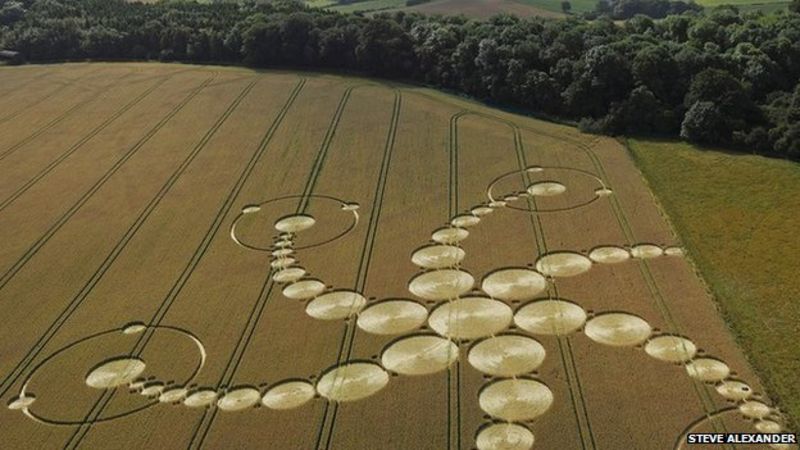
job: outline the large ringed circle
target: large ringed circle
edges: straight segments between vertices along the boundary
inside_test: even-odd
[[[508,208],[521,211],[545,213],[550,212],[560,212],[575,209],[586,206],[602,197],[596,191],[606,188],[605,184],[599,177],[592,173],[581,169],[562,167],[536,167],[534,171],[526,169],[510,171],[499,176],[490,182],[486,191],[489,203],[503,201],[505,197],[495,192],[497,185],[510,177],[523,177],[528,173],[543,173],[549,171],[564,171],[576,176],[588,178],[594,182],[595,186],[587,195],[589,199],[580,199],[572,204],[564,207],[554,208],[532,208],[530,202],[526,207],[514,205],[510,203],[506,205]],[[557,195],[569,191],[569,186],[562,183],[556,180],[551,179],[546,181],[548,183],[556,183],[552,185],[542,186],[542,189],[535,189],[533,195],[537,196],[545,194]],[[530,186],[523,186],[522,188],[527,190]],[[555,186],[560,184],[563,188]]]
[[[96,333],[72,342],[50,354],[33,367],[21,388],[19,398],[24,399],[37,398],[26,393],[30,389],[30,385],[38,371],[56,358],[68,351],[95,341],[115,334],[133,337],[148,328],[166,331],[188,338],[198,349],[199,356],[197,364],[187,377],[177,383],[182,386],[190,385],[206,362],[206,351],[201,341],[193,334],[180,328],[166,325],[145,325],[141,323],[125,324],[121,327]],[[137,361],[143,361],[137,358],[114,358],[96,364],[87,374],[84,380],[88,387],[100,389],[112,389],[119,388],[134,382],[144,370]],[[149,400],[144,404],[110,415],[87,420],[83,416],[76,420],[51,419],[35,412],[32,407],[36,405],[32,402],[26,406],[26,413],[38,421],[54,425],[79,425],[106,422],[137,413],[159,403],[158,397]],[[166,386],[159,382],[151,382],[145,384],[141,393],[146,397],[159,396]],[[151,393],[147,391],[148,387],[159,387]],[[137,373],[136,377],[129,377],[130,373]],[[90,376],[94,386],[88,385]],[[116,383],[131,378],[130,382]],[[111,369],[110,373],[105,373],[107,369]]]
[[[275,250],[272,246],[257,245],[249,243],[238,235],[236,231],[237,227],[244,218],[249,217],[262,211],[264,207],[280,201],[295,199],[318,199],[333,202],[339,205],[343,213],[352,215],[352,220],[346,229],[332,236],[300,246],[293,247],[297,250],[307,249],[327,244],[341,238],[354,229],[358,222],[357,206],[353,203],[323,194],[311,194],[307,196],[297,195],[289,195],[270,199],[258,204],[246,205],[233,221],[230,230],[230,236],[238,245],[251,250],[266,252],[271,252]],[[317,220],[306,214],[295,214],[288,216],[284,216],[279,219],[280,228],[278,228],[279,223],[274,224],[279,231],[293,233],[305,230],[316,224]],[[293,217],[293,220],[281,222],[280,221]],[[312,220],[301,219],[306,216]]]

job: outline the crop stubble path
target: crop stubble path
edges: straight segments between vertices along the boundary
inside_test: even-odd
[[[659,312],[670,328],[667,334],[682,336],[686,336],[673,316],[661,291],[653,276],[649,263],[646,259],[637,259],[636,263],[648,290],[650,294],[650,298]],[[722,432],[726,431],[725,423],[714,414],[715,408],[713,400],[708,390],[708,386],[696,380],[690,379],[693,389],[706,417],[716,432]],[[530,131],[542,134],[554,139],[569,142],[582,150],[589,158],[597,172],[608,186],[608,176],[602,163],[592,149],[592,146],[581,141],[527,128]],[[617,196],[613,195],[609,197],[610,206],[621,230],[630,246],[638,242],[626,214],[621,205]],[[595,138],[591,143],[595,143],[599,140]],[[571,364],[575,367],[574,359]],[[684,366],[688,363],[684,362]]]
[[[226,364],[217,386],[219,387],[231,382],[247,349],[256,330],[271,296],[274,283],[271,277],[271,271],[268,271],[266,278],[246,324],[239,336],[235,349]],[[335,133],[351,94],[356,89],[364,85],[349,86],[342,95],[313,162],[312,168],[301,195],[295,213],[302,214],[307,208],[319,174],[323,166]],[[215,420],[218,411],[214,410],[210,412],[204,411],[193,432],[187,448],[202,448]]]
[[[162,199],[177,177],[171,177],[162,189],[151,201],[145,209],[137,218],[111,252],[80,291],[47,329],[28,353],[3,380],[0,384],[0,395],[4,395],[30,366],[47,343],[88,295],[105,273],[158,203]],[[100,181],[66,212],[48,232],[37,241],[37,246],[31,248],[37,250],[47,242],[58,230],[99,188],[98,184],[106,180],[137,150],[143,146],[151,138],[176,114],[209,84],[214,77],[213,75],[205,80],[200,86],[194,89],[158,123],[145,134],[104,176]],[[15,266],[20,266],[14,273],[35,254],[35,250],[27,254],[27,259],[20,259]],[[5,280],[0,289],[9,281]]]
[[[459,212],[458,165],[459,157],[458,123],[462,117],[473,116],[496,122],[509,128],[513,135],[515,158],[525,187],[532,184],[525,169],[529,166],[524,151],[524,145],[519,126],[512,122],[492,115],[470,110],[465,110],[453,115],[451,119],[450,146],[450,217],[454,217]],[[557,336],[558,352],[567,381],[577,428],[583,449],[594,449],[596,445],[578,373],[575,367],[574,356],[569,345],[570,336]],[[456,386],[454,398],[449,398],[449,402],[453,404],[449,409],[455,409],[456,424],[450,424],[449,440],[455,440],[454,447],[460,449],[461,445],[461,377],[459,361],[455,361],[449,382],[455,382]],[[548,252],[545,234],[539,213],[528,212],[531,231],[535,247],[535,259]],[[559,298],[555,280],[551,280],[553,292],[549,296]],[[534,197],[528,197],[526,201],[536,209],[536,201]]]
[[[174,183],[180,175],[211,139],[222,126],[238,106],[257,84],[258,80],[256,79],[249,83],[228,107],[222,115],[195,146],[189,155],[180,166],[179,171],[175,173],[170,185]],[[117,390],[106,390],[100,396],[95,404],[86,415],[85,424],[77,428],[63,448],[67,449],[76,448],[91,429],[94,420],[100,416],[115,394]],[[151,325],[159,325],[180,289],[173,288],[168,296],[166,297],[150,322]],[[148,329],[141,337],[137,343],[136,347],[131,354],[137,357],[142,351],[144,346],[151,338],[153,333],[152,329]],[[191,274],[193,266],[191,261],[182,274],[180,280],[182,286]],[[197,262],[202,257],[202,253],[196,258]]]
[[[7,207],[15,201],[29,189],[43,178],[71,155],[82,148],[83,145],[88,142],[132,108],[138,104],[147,97],[154,91],[175,75],[175,73],[171,73],[160,77],[156,82],[146,89],[133,99],[114,112],[100,124],[91,130],[43,168],[5,199],[0,202],[0,214]]]
[[[263,285],[243,330],[240,335],[235,348],[223,371],[218,384],[218,388],[230,382],[235,374],[237,368],[255,330],[270,296],[272,288],[272,280],[268,279]],[[287,113],[301,92],[306,82],[305,78],[301,80],[292,92],[273,123],[269,128],[260,145],[257,153],[251,162],[242,174],[234,190],[235,194],[231,198],[231,203],[226,207],[225,215],[227,215],[243,186],[268,146]],[[204,410],[192,434],[187,447],[192,448],[197,448],[201,447],[207,434],[212,426],[217,412]]]
[[[402,94],[398,89],[394,89],[394,102],[379,175],[370,212],[370,218],[364,243],[360,256],[356,280],[353,287],[356,292],[364,292],[373,251],[378,225],[383,204],[385,189],[394,148],[397,129],[402,103]],[[316,448],[330,449],[339,403],[326,403],[322,424],[319,429]],[[350,359],[357,329],[355,319],[346,322],[335,365],[337,366]]]
[[[99,90],[92,91],[82,99],[54,118],[25,137],[14,144],[0,151],[0,161],[1,161],[33,141],[42,134],[51,129],[69,117],[74,113],[80,110],[85,106],[95,101],[98,97],[114,87],[120,82],[136,72],[132,70],[128,70],[120,77],[113,80],[112,82],[104,84]],[[101,73],[103,69],[93,70],[91,74]]]
[[[0,290],[2,290],[19,271],[76,212],[138,151],[151,139],[176,115],[214,79],[215,73],[198,87],[192,90],[188,96],[176,106],[141,138],[135,145],[128,149],[101,178],[97,181],[36,241],[0,278]]]

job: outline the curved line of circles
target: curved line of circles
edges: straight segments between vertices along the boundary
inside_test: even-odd
[[[21,387],[19,395],[8,404],[10,409],[14,402],[26,398],[36,398],[35,394],[30,395],[26,392],[30,383],[37,372],[49,362],[61,354],[89,341],[97,339],[116,333],[122,333],[128,335],[138,334],[148,328],[156,330],[160,329],[174,332],[190,339],[198,349],[200,356],[199,362],[189,376],[182,385],[187,386],[193,381],[205,365],[207,354],[204,346],[197,336],[187,330],[177,327],[166,325],[159,325],[155,326],[147,325],[137,322],[133,322],[120,327],[95,333],[68,344],[52,353],[45,358],[34,367]],[[69,421],[49,419],[32,411],[29,405],[20,408],[24,414],[36,421],[46,424],[62,426],[71,426],[110,421],[119,418],[134,414],[157,404],[157,400],[130,410],[113,415],[92,420]],[[132,333],[125,332],[132,327],[140,327],[139,331]]]
[[[496,184],[511,176],[523,175],[532,171],[541,171],[550,169],[570,171],[580,173],[597,181],[600,187],[595,191],[595,195],[590,199],[581,203],[567,207],[542,209],[525,208],[511,205],[506,205],[508,208],[519,211],[542,213],[551,213],[568,211],[580,208],[588,205],[598,200],[601,196],[600,191],[608,190],[608,188],[602,179],[595,174],[582,169],[556,166],[531,166],[524,169],[519,169],[507,172],[497,177],[490,182],[486,190],[489,201],[493,203],[504,200],[500,198],[495,198],[493,191]],[[529,195],[525,191],[511,195]]]
[[[342,208],[357,204],[339,199],[335,197],[323,194],[311,194],[306,196],[295,194],[270,199],[260,203],[247,205],[243,207],[241,212],[235,217],[230,229],[230,235],[232,239],[237,245],[250,250],[265,252],[273,251],[271,247],[265,247],[249,244],[239,238],[236,234],[236,227],[240,220],[250,214],[256,213],[265,206],[280,201],[294,199],[311,198],[315,198],[337,202]],[[343,237],[353,230],[357,226],[359,219],[359,215],[355,209],[346,210],[353,213],[353,221],[344,231],[332,237],[318,242],[296,247],[295,250],[301,250],[321,246],[327,244]]]
[[[383,358],[392,347],[399,342],[416,338],[426,338],[435,341],[439,347],[446,346],[448,352],[445,356],[444,369],[460,357],[456,348],[455,357],[450,353],[453,345],[458,342],[465,343],[473,339],[459,337],[445,330],[435,330],[435,333],[423,329],[426,322],[430,325],[430,320],[435,310],[468,298],[499,301],[483,289],[476,289],[474,277],[459,267],[464,256],[463,251],[445,257],[454,258],[448,266],[438,267],[415,274],[409,282],[409,290],[418,297],[428,300],[428,304],[437,303],[431,309],[415,301],[399,297],[394,299],[408,301],[416,304],[425,309],[427,314],[421,323],[408,330],[390,334],[400,334],[385,345],[381,353],[381,363],[363,359],[353,359],[338,363],[322,371],[315,384],[301,378],[292,378],[272,384],[263,395],[262,400],[260,390],[248,385],[233,387],[244,394],[245,402],[241,409],[255,405],[260,400],[265,404],[271,389],[294,382],[303,384],[303,389],[311,389],[311,392],[303,392],[304,400],[293,407],[301,405],[317,395],[321,395],[330,401],[353,401],[372,395],[382,389],[389,381],[389,373],[402,374],[395,370],[387,369]],[[737,401],[740,405],[734,408],[745,414],[743,407],[749,403],[749,408],[755,408],[748,417],[760,421],[769,420],[776,426],[784,428],[772,420],[780,411],[759,401],[746,401],[754,394],[748,385],[731,377],[729,367],[721,360],[709,357],[704,354],[698,355],[698,349],[692,341],[685,337],[661,332],[657,329],[653,329],[644,319],[623,311],[607,311],[597,314],[588,314],[579,304],[559,298],[542,298],[536,297],[525,302],[514,310],[510,308],[512,321],[516,324],[521,311],[533,305],[541,306],[543,302],[553,302],[559,311],[566,305],[579,310],[582,315],[579,326],[566,329],[559,329],[555,326],[548,330],[535,332],[520,326],[525,333],[513,329],[509,330],[510,324],[504,326],[504,330],[489,333],[478,338],[468,351],[490,338],[501,336],[523,336],[541,346],[541,342],[529,335],[548,334],[566,335],[582,329],[589,339],[595,342],[606,345],[642,347],[649,356],[664,361],[683,365],[690,377],[706,383],[714,382],[720,395],[728,399]],[[292,249],[286,254],[273,254],[273,269],[271,274],[274,278],[282,272],[295,268],[299,274],[277,282],[287,285],[282,292],[287,298],[307,301],[306,313],[312,317],[321,320],[354,320],[356,316],[360,317],[361,310],[382,303],[377,301],[367,305],[365,298],[361,293],[347,289],[333,290],[319,280],[305,277],[306,273],[302,267],[292,266],[298,261],[287,256],[302,247],[294,248],[294,236],[298,233],[283,233],[275,240],[285,245],[256,250],[268,251],[286,249]],[[595,263],[606,264],[619,263],[631,258],[649,258],[665,255],[682,255],[682,249],[675,247],[663,248],[657,245],[644,243],[635,245],[628,249],[618,246],[599,246],[594,249],[613,248],[625,254],[619,259],[600,259],[580,253],[567,251],[549,252],[540,256],[537,262],[537,271],[527,267],[506,267],[489,271],[483,278],[484,282],[490,275],[507,269],[526,270],[544,277],[545,281],[553,284],[557,277],[572,276],[588,272]],[[587,325],[598,318],[615,314],[633,317],[646,324],[647,330],[634,344],[629,340],[622,344],[614,344],[591,335],[587,330]],[[428,298],[414,292],[411,288],[412,281],[429,274],[445,271],[456,272],[469,278],[469,286],[455,295],[432,294],[433,298]],[[442,230],[453,231],[453,235],[441,234],[442,240],[433,239],[442,246],[461,249],[460,242],[470,235],[465,229],[480,223],[481,217],[495,210],[509,206],[503,202],[495,206],[480,204],[472,208],[469,213],[461,213],[451,218],[449,226],[435,230],[434,234]],[[343,317],[323,318],[311,315],[307,306],[323,295],[336,293],[352,294],[351,303],[338,313]],[[538,383],[552,396],[550,389],[534,377],[536,370],[511,376],[489,374],[478,368],[474,368],[489,375],[490,381],[480,389],[480,393],[501,382],[529,381]],[[524,423],[534,419],[550,408],[549,404],[533,417],[525,419],[505,419],[488,411],[481,404],[481,408],[495,419],[491,423],[481,425],[479,431],[490,429],[491,425],[500,423],[515,426],[517,431],[524,429],[529,435],[532,444],[533,435]],[[724,366],[724,374],[721,378],[703,379],[701,371],[694,367],[694,375],[688,366],[699,359],[712,360]],[[343,388],[355,366],[360,366],[359,369],[371,369],[372,373],[362,371],[361,375],[366,377],[366,382],[374,382],[365,393],[354,393]],[[559,265],[562,261],[543,263],[543,259],[554,257],[566,256],[567,272],[560,272]],[[663,354],[659,358],[659,346],[651,343],[656,341],[667,344],[661,351],[673,351],[678,355]],[[225,394],[213,403],[222,409],[221,403],[232,390],[226,389]],[[514,170],[497,178],[490,187],[503,177],[523,172]],[[579,263],[570,268],[570,257],[582,258]],[[319,195],[318,196],[339,202],[343,207],[348,204],[332,197]],[[271,200],[261,205],[287,198],[297,198],[301,196],[288,196]],[[34,372],[44,363],[56,354],[53,354],[35,368]],[[411,261],[425,270],[426,265]],[[98,336],[97,334],[77,342],[82,342]],[[159,402],[154,402],[138,409],[143,409]],[[729,389],[738,389],[742,390],[731,393]],[[236,239],[232,226],[232,239]],[[672,252],[666,251],[673,248],[679,250]],[[417,250],[424,249],[432,245],[426,245]],[[369,375],[379,375],[371,380]],[[579,169],[571,169],[578,171],[592,175]],[[431,374],[443,369],[436,368]],[[492,199],[491,193],[487,190],[487,195]],[[602,189],[607,189],[601,180]],[[228,410],[239,410],[238,406]],[[433,259],[424,261],[436,261],[435,254]],[[111,416],[102,420],[112,420]],[[244,209],[237,220],[245,213]],[[215,401],[219,394],[215,392]],[[22,397],[25,394],[23,386]],[[198,388],[198,391],[208,389]],[[238,402],[235,397],[232,402]],[[479,445],[480,450],[485,449]],[[652,346],[648,351],[648,345]]]

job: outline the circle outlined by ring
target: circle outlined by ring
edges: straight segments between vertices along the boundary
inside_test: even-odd
[[[489,184],[486,190],[486,194],[490,202],[496,202],[502,200],[506,195],[496,198],[493,191],[498,183],[512,176],[523,176],[528,173],[540,173],[548,169],[568,171],[578,173],[583,176],[587,176],[594,180],[598,183],[598,188],[592,191],[593,195],[589,200],[570,206],[558,208],[541,209],[537,208],[515,206],[510,203],[506,204],[507,208],[519,211],[543,213],[547,213],[562,212],[572,210],[589,205],[602,197],[597,191],[611,191],[602,179],[594,173],[581,169],[576,168],[553,166],[532,166],[527,168],[510,171],[503,174],[493,179]],[[519,192],[515,192],[511,195],[519,194]],[[547,181],[555,181],[549,179]],[[522,193],[526,192],[523,189]]]
[[[353,215],[352,223],[343,231],[334,236],[321,241],[300,246],[292,247],[296,250],[300,250],[307,249],[324,245],[343,237],[352,231],[357,225],[359,221],[358,207],[357,203],[345,201],[332,196],[321,194],[311,194],[306,196],[294,194],[270,199],[261,203],[251,204],[244,206],[233,222],[230,228],[230,237],[237,245],[250,250],[265,252],[271,252],[275,249],[271,246],[261,246],[248,243],[239,238],[236,234],[236,228],[242,218],[254,213],[260,212],[264,206],[281,201],[293,199],[314,198],[336,202],[340,207],[341,211],[346,212],[351,212]]]
[[[133,325],[143,327],[133,334],[138,334],[149,328],[155,331],[160,330],[172,331],[182,336],[188,337],[199,350],[199,360],[191,374],[179,385],[188,386],[197,376],[204,366],[207,358],[207,353],[204,346],[197,336],[184,329],[166,325],[147,325],[135,323],[137,324],[127,324],[121,327],[95,333],[72,342],[50,354],[35,366],[28,375],[19,391],[18,398],[33,397],[39,400],[40,396],[27,393],[29,385],[36,374],[41,368],[58,356],[82,344],[117,333],[124,335],[132,336],[131,332],[126,334],[126,329]],[[78,426],[109,421],[137,413],[158,404],[160,400],[156,399],[132,409],[105,417],[100,417],[90,420],[62,420],[50,419],[40,415],[31,410],[31,404],[21,408],[23,413],[28,417],[40,423],[59,426]],[[116,388],[97,390],[100,391],[115,390]]]

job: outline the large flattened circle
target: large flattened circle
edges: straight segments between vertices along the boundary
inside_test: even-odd
[[[326,293],[318,296],[308,303],[306,307],[306,313],[313,318],[320,320],[339,320],[348,318],[356,314],[363,309],[367,302],[366,298],[358,292],[346,290],[339,290]]]
[[[122,357],[106,361],[95,367],[87,374],[85,381],[88,386],[97,389],[107,389],[125,385],[135,380],[146,368],[145,362],[138,358]]]
[[[591,250],[588,257],[594,262],[604,264],[615,264],[623,262],[630,259],[631,255],[629,251],[624,248],[615,246],[600,246]]]
[[[379,335],[393,335],[408,332],[418,328],[424,324],[428,317],[428,311],[424,306],[414,301],[403,299],[392,299],[373,304],[362,311],[358,316],[357,325],[363,330],[369,333]]]
[[[476,445],[478,450],[528,450],[532,448],[534,443],[534,435],[528,428],[522,425],[513,423],[495,423],[482,428],[478,433],[476,439]]]
[[[580,254],[571,252],[555,252],[541,256],[536,263],[536,269],[543,274],[552,277],[572,277],[586,272],[591,269],[592,263],[590,259]]]
[[[469,236],[469,231],[463,228],[455,227],[451,226],[438,229],[433,232],[431,238],[434,241],[441,244],[452,245],[462,241]]]
[[[459,352],[458,348],[452,341],[433,335],[415,335],[398,340],[388,346],[381,355],[381,363],[386,369],[404,375],[425,375],[435,373],[446,369],[458,359]]]
[[[440,245],[432,245],[421,248],[417,250],[412,254],[411,259],[412,263],[420,267],[427,269],[437,269],[457,266],[463,260],[466,255],[465,251],[458,247],[450,245]]]
[[[530,300],[534,298],[546,289],[547,285],[546,279],[539,273],[533,270],[525,268],[505,268],[493,272],[484,277],[481,286],[484,291],[492,297],[507,301],[515,301]]]
[[[536,300],[520,308],[514,316],[514,321],[518,327],[533,334],[552,335],[564,335],[574,332],[584,325],[587,315],[583,308],[574,303],[560,299]]]
[[[484,297],[471,296],[457,299],[443,304],[432,311],[428,320],[430,327],[442,336],[455,339],[471,339],[493,335],[506,329],[512,321],[513,313],[510,307],[503,302]]]
[[[729,366],[722,361],[712,358],[696,358],[686,364],[685,368],[689,377],[705,382],[718,382],[723,380],[729,376],[730,372]]]
[[[350,362],[336,367],[325,372],[317,383],[316,390],[322,396],[332,401],[339,402],[356,401],[373,395],[385,387],[389,381],[389,374],[377,364],[366,362]]]
[[[695,356],[697,349],[694,343],[690,340],[683,337],[670,335],[662,335],[650,339],[645,345],[644,349],[647,354],[656,359],[667,362],[676,363],[682,363],[690,360]]]
[[[482,410],[492,416],[510,422],[531,420],[544,414],[552,405],[554,398],[552,391],[544,384],[535,380],[522,378],[499,380],[490,384],[479,392],[479,404]]]
[[[645,320],[637,316],[626,313],[606,313],[594,317],[587,322],[584,331],[587,336],[594,341],[603,344],[611,346],[634,346],[642,343],[652,334],[652,328]]]
[[[321,294],[326,288],[325,284],[318,280],[314,279],[302,279],[285,286],[282,292],[285,297],[292,299],[304,300],[315,297]]]
[[[475,281],[472,275],[465,271],[453,269],[445,269],[426,272],[413,278],[409,284],[409,291],[416,296],[428,300],[443,300],[454,299],[467,292],[473,287]]]
[[[527,374],[537,369],[545,359],[546,352],[544,347],[536,340],[527,336],[515,335],[501,335],[482,340],[473,346],[468,353],[468,362],[477,370],[487,375],[503,377],[512,377]]]
[[[312,400],[316,393],[314,386],[310,382],[299,380],[290,380],[275,385],[267,390],[262,399],[262,404],[271,409],[280,410],[293,409],[301,406]]]

